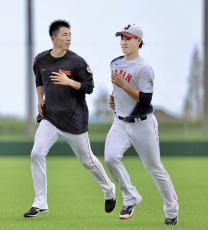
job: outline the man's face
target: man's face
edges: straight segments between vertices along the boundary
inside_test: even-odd
[[[130,38],[126,36],[122,35],[121,36],[121,40],[120,42],[122,50],[125,55],[129,55],[133,53],[138,51],[139,47],[139,45],[141,41],[139,38]]]
[[[52,39],[51,37],[54,47],[55,48],[56,48],[64,50],[68,50],[71,43],[71,33],[69,28],[65,27],[60,27],[58,31],[52,36]]]

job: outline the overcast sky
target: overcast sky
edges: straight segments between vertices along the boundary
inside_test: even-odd
[[[153,101],[153,105],[162,107],[167,110],[178,115],[182,112],[182,107],[188,84],[188,78],[191,53],[196,45],[202,53],[203,31],[203,0],[130,0],[126,1],[122,0],[107,0],[103,1],[95,0],[35,0],[33,5],[35,33],[34,42],[34,55],[51,48],[51,42],[48,33],[48,27],[51,22],[56,19],[64,19],[70,22],[72,34],[72,44],[70,49],[82,56],[87,61],[94,73],[95,88],[94,93],[87,97],[90,113],[94,110],[94,101],[102,88],[110,94],[112,87],[110,79],[110,71],[109,64],[112,59],[122,54],[120,48],[119,39],[114,36],[115,32],[119,30],[127,24],[135,23],[141,26],[144,32],[144,46],[141,50],[141,54],[153,68],[156,74]],[[15,115],[21,117],[26,116],[26,76],[25,63],[26,58],[25,31],[25,0],[13,0],[11,9],[11,1],[5,1],[1,6],[1,17],[0,24],[1,30],[0,43],[1,57],[0,55],[1,71],[0,78],[1,82],[0,99],[0,115]],[[37,112],[35,100],[35,111]]]

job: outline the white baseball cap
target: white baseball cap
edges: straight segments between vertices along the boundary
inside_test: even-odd
[[[143,38],[143,33],[142,29],[138,26],[134,24],[129,25],[131,24],[128,25],[126,26],[121,30],[122,31],[116,32],[115,36],[119,36],[123,35],[127,37],[134,38],[132,37],[137,37],[141,39]]]

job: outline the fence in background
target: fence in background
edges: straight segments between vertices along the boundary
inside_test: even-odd
[[[206,141],[161,141],[160,143],[161,155],[164,156],[208,156],[208,142]],[[0,156],[29,156],[33,145],[33,141],[29,142],[30,141],[24,142],[12,142],[6,141],[8,142],[0,142]],[[49,153],[50,155],[61,156],[73,155],[73,153],[70,147],[64,142],[57,142],[51,149]],[[95,142],[91,142],[92,149],[95,155],[99,155],[102,156],[104,151],[104,142]],[[127,151],[126,155],[136,155],[136,154],[133,148],[131,148]]]

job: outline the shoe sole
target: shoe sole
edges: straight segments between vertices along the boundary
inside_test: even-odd
[[[119,219],[123,220],[127,220],[133,215],[135,207],[136,208],[139,204],[140,206],[141,201],[142,203],[142,197],[138,203],[137,202],[134,208],[132,209],[132,213],[129,215],[121,215],[120,214]]]
[[[132,211],[130,215],[121,215],[120,214],[119,219],[123,220],[127,220],[133,215],[134,211],[134,210],[136,206],[132,209]]]
[[[47,211],[49,210],[46,210],[42,211],[34,215],[29,215],[23,216],[27,218],[27,217],[31,218],[29,217],[35,217],[43,213],[49,212]]]
[[[178,225],[178,220],[177,222],[173,224],[168,224],[166,223],[164,224],[168,226],[169,225],[173,226]]]
[[[170,226],[174,226],[178,224],[178,222],[174,224],[169,224],[165,223],[165,225]]]

